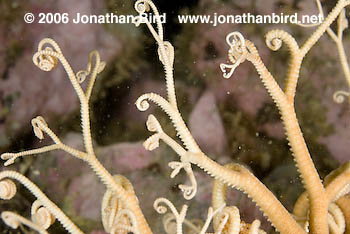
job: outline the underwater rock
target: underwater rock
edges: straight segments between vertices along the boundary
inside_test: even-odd
[[[197,103],[189,117],[189,126],[193,136],[196,140],[202,149],[209,154],[221,154],[224,152],[227,145],[227,140],[225,135],[225,131],[216,103],[214,94],[210,91],[206,91],[200,98]]]
[[[20,19],[9,25],[0,24],[0,42],[6,41],[4,48],[12,48],[15,52],[4,52],[7,53],[15,53],[17,47],[19,47],[18,51],[10,65],[4,68],[0,66],[0,74],[2,77],[0,80],[0,98],[3,107],[0,114],[0,125],[6,128],[0,127],[0,135],[4,135],[8,138],[17,136],[19,132],[23,133],[23,129],[29,130],[29,125],[31,118],[41,115],[49,122],[54,117],[68,114],[78,107],[78,101],[65,72],[60,64],[54,71],[48,73],[44,72],[37,68],[32,62],[32,55],[37,50],[34,46],[40,40],[46,37],[52,37],[58,42],[65,57],[70,61],[75,73],[82,69],[86,69],[89,52],[94,49],[98,50],[101,56],[102,60],[108,62],[114,56],[120,52],[122,46],[122,42],[105,29],[102,24],[73,24],[72,22],[65,24],[40,24],[36,21],[28,27],[24,27],[23,17],[20,13]],[[42,12],[66,12],[72,15],[77,12],[90,14],[99,13],[105,8],[103,1],[96,2],[94,1],[72,2],[66,0],[57,2],[51,0],[38,3],[34,1],[27,3],[22,6],[22,11],[37,13]],[[0,140],[0,147],[4,147],[12,142]],[[13,30],[15,25],[18,30]]]

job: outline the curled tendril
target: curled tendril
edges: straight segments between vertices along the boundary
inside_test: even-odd
[[[90,71],[84,70],[80,70],[82,71],[78,71],[76,74],[77,81],[80,83],[83,83],[87,77],[90,73]]]
[[[146,124],[149,131],[153,132],[157,132],[148,138],[143,144],[146,150],[153,150],[159,147],[159,142],[161,138],[164,141],[176,151],[181,157],[181,161],[175,161],[168,163],[169,167],[173,169],[172,173],[171,173],[170,177],[173,178],[179,173],[182,168],[186,171],[192,185],[186,185],[180,184],[179,187],[182,192],[183,192],[184,198],[188,200],[192,199],[195,195],[197,191],[197,183],[191,167],[191,164],[188,159],[189,152],[187,152],[180,146],[168,136],[163,131],[157,119],[153,115],[149,115]]]
[[[216,233],[222,233],[239,234],[240,228],[240,221],[241,223],[240,217],[239,210],[238,208],[234,206],[229,206],[231,207],[226,207],[214,217],[214,221],[218,220],[216,221],[218,222],[214,222],[214,224],[216,223],[217,227],[214,226],[216,230]]]
[[[164,48],[163,33],[163,28],[158,9],[156,7],[152,1],[148,0],[137,0],[135,4],[135,9],[139,14],[140,15],[135,17],[135,21],[134,22],[136,26],[138,26],[142,23],[145,23],[149,29],[156,41],[158,42],[159,46]],[[154,15],[154,19],[156,19],[156,26],[157,30],[155,30],[151,23],[148,21],[147,16],[144,12],[152,10]],[[164,51],[162,48],[162,53],[164,56]]]
[[[40,226],[21,216],[13,212],[9,211],[3,211],[1,214],[1,218],[3,219],[4,223],[14,229],[16,229],[22,224],[23,224],[42,234],[48,234],[48,232]]]
[[[197,190],[197,186],[192,184],[191,185],[187,185],[181,184],[178,186],[179,188],[183,193],[184,198],[187,200],[189,200],[193,198],[196,194]]]
[[[48,47],[44,49],[46,50],[47,54],[43,54],[38,57],[39,59],[39,60],[38,64],[36,64],[41,70],[46,71],[50,71],[57,67],[58,63],[58,59],[54,56],[49,54],[51,54],[52,53],[48,53],[53,51],[52,48]]]
[[[142,14],[146,12],[150,11],[150,6],[148,2],[144,0],[138,0],[137,2],[136,0],[134,7],[136,11],[140,14]]]
[[[185,199],[188,200],[192,199],[196,194],[197,190],[197,182],[194,175],[191,167],[191,163],[188,161],[186,156],[182,156],[181,158],[181,162],[175,161],[171,162],[168,164],[171,169],[173,169],[172,173],[171,173],[170,177],[173,178],[179,173],[182,168],[186,171],[186,173],[190,179],[191,185],[188,185],[180,184],[179,187],[182,192]]]
[[[159,144],[160,136],[157,132],[157,134],[155,134],[146,139],[146,140],[143,144],[144,148],[147,150],[151,151],[159,147]]]
[[[32,118],[31,124],[32,122],[33,129],[35,136],[39,138],[41,141],[44,138],[42,125],[46,127],[48,126],[43,117],[41,116],[39,116],[37,117],[33,119]]]
[[[86,70],[82,70],[76,73],[76,77],[79,83],[80,83],[84,82],[87,77],[87,76],[91,74],[91,72],[96,70],[96,74],[98,74],[102,72],[104,70],[106,63],[102,61],[100,61],[100,56],[98,52],[94,50],[95,51],[90,52],[89,57],[88,65]],[[95,65],[93,69],[93,60],[95,57]]]
[[[136,104],[137,108],[141,111],[146,111],[150,106],[149,102],[148,101],[146,96],[140,96],[137,100],[135,104]]]
[[[273,31],[269,31],[265,36],[265,42],[268,48],[274,51],[276,51],[280,49],[283,43],[282,38],[281,40],[281,35],[280,35],[282,31],[280,30],[271,30]]]
[[[154,208],[157,212],[161,214],[165,214],[167,211],[167,207],[165,206],[160,205],[160,203],[163,203],[167,205],[170,209],[173,215],[175,216],[176,220],[176,233],[182,233],[182,224],[184,223],[186,214],[188,207],[187,205],[183,205],[181,210],[179,214],[175,207],[168,199],[164,198],[159,198],[155,200],[154,204]]]
[[[346,97],[349,98],[350,98],[350,92],[339,90],[340,91],[336,91],[333,95],[333,100],[337,103],[343,103]]]
[[[274,51],[276,51],[280,49],[282,45],[283,44],[281,39],[277,37],[276,38],[272,38],[270,41],[270,38],[266,38],[266,44],[268,47],[269,48]]]
[[[151,1],[147,0],[139,0],[135,2],[134,6],[135,10],[139,13],[139,16],[137,16],[133,19],[135,19],[134,23],[137,27],[142,23],[148,23],[148,20],[146,16],[145,18],[145,13],[150,11],[152,9],[156,16],[159,15],[157,10],[155,6]]]
[[[226,41],[230,48],[228,52],[228,57],[230,61],[233,64],[220,64],[220,68],[223,73],[223,77],[226,78],[230,78],[232,75],[234,71],[238,66],[241,63],[245,61],[248,52],[245,44],[245,40],[242,34],[238,32],[230,32],[226,37]]]
[[[55,221],[55,218],[49,210],[45,207],[42,204],[39,200],[37,200],[32,204],[31,213],[32,221],[39,226],[44,229],[48,229]]]
[[[220,64],[220,68],[223,73],[223,77],[227,79],[231,77],[235,69],[237,68],[238,64],[234,65]]]
[[[159,132],[157,133],[163,132],[162,128],[159,122],[154,115],[152,115],[152,114],[148,116],[148,118],[146,122],[147,129],[151,132]]]
[[[17,158],[15,153],[4,153],[1,155],[1,159],[3,160],[7,160],[6,161],[4,164],[4,166],[8,166],[14,163],[16,158]]]
[[[282,30],[270,30],[265,36],[265,42],[268,48],[274,51],[276,51],[280,49],[284,42],[288,47],[289,51],[292,55],[293,57],[299,51],[299,47],[297,43],[293,37],[287,32]]]
[[[14,182],[8,179],[7,179],[0,181],[0,198],[4,200],[8,200],[12,199],[15,195],[17,190]]]
[[[107,190],[102,198],[101,213],[103,226],[106,232],[111,233],[122,226],[125,227],[130,227],[130,221],[134,229],[136,228],[136,223],[133,218],[129,211],[124,211],[126,210],[122,203],[118,198],[115,193],[108,189]],[[113,178],[115,182],[119,184],[130,194],[134,194],[133,188],[130,182],[126,177],[119,175],[114,175]],[[122,229],[130,230],[126,228]]]
[[[179,214],[175,207],[168,199],[164,198],[157,198],[155,201],[153,206],[156,211],[160,214],[165,214],[168,210],[166,206],[162,205],[160,205],[160,203],[164,203],[165,204],[169,207],[171,211],[175,216],[175,217],[179,217]],[[186,206],[185,204],[184,206]]]
[[[57,67],[58,63],[58,57],[62,55],[62,53],[57,43],[51,39],[50,38],[46,38],[42,40],[41,40],[38,47],[38,52],[34,54],[33,59],[34,64],[42,70],[45,71],[50,71],[56,67]],[[43,48],[45,44],[49,44],[50,47],[47,47]]]
[[[168,209],[164,206],[158,204],[160,203],[164,203],[170,207],[171,208],[175,209],[176,212],[174,212],[172,213],[178,214],[178,213],[173,205],[170,201],[164,198],[159,198],[155,200],[154,204],[154,208],[157,212],[161,214],[165,214],[166,213]]]
[[[242,48],[242,52],[245,47],[245,40],[243,36],[240,32],[231,32],[226,36],[226,40],[227,44],[231,47],[238,47]]]
[[[339,206],[332,202],[332,203],[329,204],[328,217],[328,222],[329,228],[331,233],[345,233],[346,225],[346,221],[343,213]],[[309,229],[309,221],[307,218],[304,224],[304,229],[308,231]]]

